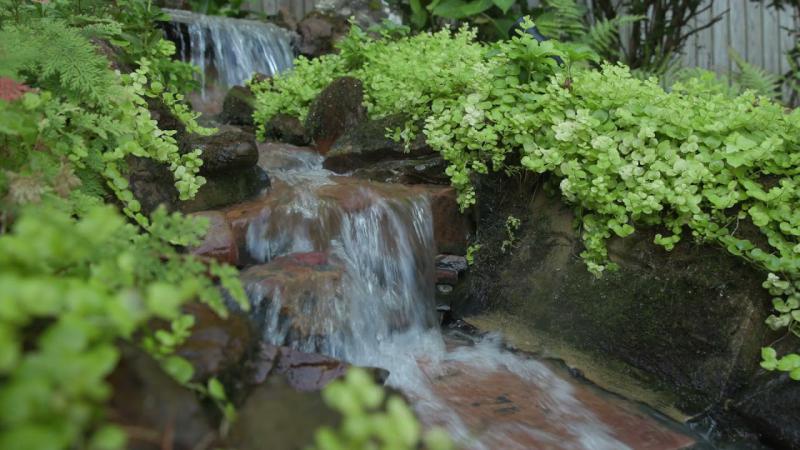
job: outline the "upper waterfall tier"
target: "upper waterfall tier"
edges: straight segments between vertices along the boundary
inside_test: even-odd
[[[265,22],[200,14],[187,11],[166,9],[172,20],[166,27],[168,37],[176,42],[181,59],[190,61],[199,67],[204,88],[213,82],[225,87],[243,84],[255,74],[273,75],[290,68],[294,57],[292,46],[293,34],[289,31]]]

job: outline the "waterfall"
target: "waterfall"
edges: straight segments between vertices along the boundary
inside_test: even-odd
[[[266,144],[261,149],[259,164],[272,174],[271,192],[242,211],[253,211],[246,221],[246,251],[256,264],[244,269],[241,276],[253,306],[251,314],[266,342],[326,354],[358,365],[388,369],[390,375],[386,383],[402,391],[410,399],[424,424],[444,426],[463,448],[479,450],[540,448],[544,449],[621,450],[633,448],[673,449],[681,446],[643,447],[642,442],[680,440],[642,419],[641,414],[628,407],[607,403],[585,387],[569,381],[544,362],[514,354],[501,347],[499,337],[490,336],[465,344],[443,334],[436,321],[434,298],[434,240],[432,214],[425,188],[374,182],[336,175],[322,168],[323,157],[314,152],[294,147]]]
[[[390,339],[392,332],[411,329],[422,331],[435,326],[433,229],[430,206],[423,191],[400,185],[384,185],[335,176],[321,169],[321,162],[300,164],[301,170],[273,171],[273,186],[258,218],[250,223],[247,234],[248,251],[254,260],[280,266],[282,276],[287,269],[303,271],[301,283],[295,284],[282,278],[275,282],[264,269],[255,268],[244,272],[243,276],[257,313],[263,318],[265,340],[278,345],[291,345],[304,351],[320,352],[351,361],[362,360],[374,352],[377,343]],[[311,258],[315,273],[309,277],[305,268],[295,267],[298,261],[285,261],[285,255],[301,255],[301,266]],[[305,313],[280,317],[287,311]],[[303,152],[295,151],[293,156],[302,157]]]
[[[167,25],[167,35],[178,45],[178,55],[199,67],[204,97],[207,88],[210,84],[215,83],[225,88],[237,85],[242,85],[256,73],[270,76],[290,68],[294,57],[291,44],[293,37],[293,33],[271,24],[253,20],[238,19],[200,14],[187,11],[164,9],[171,17],[171,23]]]

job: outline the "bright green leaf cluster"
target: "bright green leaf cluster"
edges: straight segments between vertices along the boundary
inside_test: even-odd
[[[401,397],[392,396],[385,400],[385,390],[380,386],[376,385],[367,372],[359,368],[351,368],[344,379],[332,382],[324,389],[323,394],[326,403],[344,416],[339,430],[328,427],[319,428],[315,436],[316,450],[327,450],[374,449],[379,450],[409,450],[423,448],[429,450],[448,450],[452,448],[452,443],[444,431],[437,429],[431,430],[423,434],[421,426],[411,410]]]
[[[204,181],[197,174],[201,163],[199,152],[180,153],[172,130],[161,130],[149,113],[147,99],[160,98],[191,132],[205,133],[178,94],[195,73],[185,64],[171,60],[175,45],[163,40],[152,22],[163,16],[146,0],[119,0],[115,3],[65,0],[57,2],[17,1],[11,13],[0,7],[0,78],[36,89],[20,98],[0,100],[0,344],[0,448],[51,449],[123,449],[126,436],[104,418],[104,403],[112,393],[106,379],[119,359],[118,345],[121,340],[140,340],[176,379],[187,384],[193,377],[192,365],[171,353],[188,337],[194,319],[180,310],[185,301],[200,300],[222,315],[227,314],[221,286],[246,310],[247,299],[234,268],[186,254],[181,247],[199,244],[208,221],[158,209],[147,218],[129,188],[126,164],[130,157],[150,158],[170,167],[182,198],[190,198]],[[123,48],[116,63],[132,65],[130,74],[112,70],[110,62],[92,38],[100,36]],[[234,414],[217,381],[206,386],[190,386],[213,399],[229,419]],[[155,331],[146,326],[157,319],[168,326]],[[82,7],[89,8],[92,14],[79,14]]]

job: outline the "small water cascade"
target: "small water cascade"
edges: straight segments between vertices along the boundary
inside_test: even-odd
[[[204,98],[208,94],[209,86],[215,84],[222,88],[243,84],[257,73],[270,76],[292,67],[293,53],[291,44],[293,35],[288,31],[268,23],[257,21],[205,15],[181,10],[164,10],[171,16],[172,22],[167,27],[167,35],[176,43],[180,58],[199,66]]]
[[[424,424],[444,426],[464,449],[571,449],[616,450],[639,448],[659,450],[684,448],[692,440],[660,426],[628,403],[608,400],[587,387],[573,382],[542,362],[503,350],[497,335],[464,343],[442,334],[436,320],[434,300],[434,236],[431,210],[425,188],[373,182],[335,175],[321,168],[323,157],[305,149],[273,147],[262,148],[260,164],[271,173],[273,184],[269,195],[260,201],[258,214],[247,227],[247,251],[257,264],[243,271],[242,276],[265,340],[272,344],[290,346],[308,352],[321,352],[357,365],[386,368],[390,374],[387,383],[408,395]]]

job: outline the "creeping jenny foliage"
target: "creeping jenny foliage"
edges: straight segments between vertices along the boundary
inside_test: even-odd
[[[118,361],[120,340],[141,341],[174,377],[186,384],[192,376],[192,365],[170,353],[192,325],[192,317],[182,314],[180,305],[197,298],[222,315],[226,314],[220,283],[245,307],[247,302],[234,268],[184,254],[179,247],[197,244],[207,224],[160,209],[147,217],[130,191],[125,173],[127,157],[136,156],[160,161],[171,169],[182,198],[191,198],[204,181],[197,174],[200,165],[199,152],[179,153],[173,131],[161,130],[148,111],[146,99],[159,97],[193,132],[211,132],[196,125],[194,114],[181,101],[180,89],[191,83],[193,68],[171,59],[175,46],[161,38],[153,20],[161,15],[147,0],[118,0],[108,9],[110,2],[74,1],[42,2],[0,0],[0,109],[0,449],[124,449],[125,434],[105,421],[102,407],[112,392],[105,380]],[[90,39],[100,37],[124,46],[120,60],[131,63],[131,73],[112,70],[109,61]],[[225,397],[218,382],[212,379],[207,386],[195,386],[225,408]],[[172,322],[171,328],[155,331],[145,325],[156,318]]]
[[[409,122],[404,130],[390,130],[391,137],[408,140],[421,128],[429,144],[449,162],[447,171],[465,209],[474,203],[473,177],[493,171],[547,173],[557,181],[564,199],[576,207],[586,251],[582,254],[590,271],[598,275],[610,267],[605,243],[613,236],[627,237],[640,225],[665,230],[654,241],[668,250],[683,238],[718,244],[770,273],[765,286],[774,296],[775,313],[766,323],[774,329],[785,328],[800,336],[800,212],[794,206],[800,203],[800,110],[788,112],[781,105],[750,91],[734,97],[707,79],[689,79],[665,91],[655,79],[640,80],[622,65],[602,65],[598,70],[580,66],[577,61],[593,56],[587,49],[549,41],[540,43],[525,35],[492,45],[478,44],[469,29],[408,37],[371,39],[356,28],[341,45],[341,54],[310,62],[302,60],[295,71],[254,86],[257,93],[257,124],[279,112],[303,117],[313,96],[337,76],[347,75],[362,79],[371,117],[400,112],[409,113]],[[778,359],[773,350],[765,350],[762,367],[787,371],[800,380],[800,357],[792,354]],[[567,63],[560,69],[549,56],[560,55]]]

